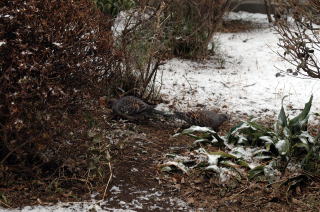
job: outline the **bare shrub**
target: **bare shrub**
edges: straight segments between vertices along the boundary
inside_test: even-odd
[[[185,58],[200,59],[207,57],[210,51],[208,47],[212,40],[213,35],[217,32],[222,23],[223,17],[228,10],[231,2],[230,0],[217,0],[215,1],[207,0],[154,0],[152,1],[144,1],[139,5],[144,5],[148,8],[159,8],[161,4],[163,8],[160,15],[160,25],[162,32],[162,36],[161,38],[167,49],[167,54],[171,53],[171,55]]]
[[[122,60],[119,66],[121,67],[117,72],[113,72],[112,83],[108,83],[108,88],[107,95],[125,95],[129,94],[141,97],[145,99],[158,99],[158,94],[161,87],[157,83],[157,79],[158,70],[164,60],[171,57],[173,55],[187,58],[200,59],[204,58],[210,53],[214,52],[208,49],[209,43],[213,42],[212,38],[222,22],[222,18],[229,6],[230,0],[209,1],[207,0],[198,1],[174,0],[175,1],[159,0],[153,1],[136,1],[136,6],[119,14],[114,23],[113,29],[115,36],[115,48],[121,55]],[[216,46],[213,43],[212,47]]]
[[[286,70],[288,74],[299,75],[315,78],[320,78],[320,67],[319,58],[320,42],[319,27],[314,25],[319,21],[320,7],[320,2],[315,0],[308,1],[290,0],[286,0],[284,1],[279,1],[279,10],[288,10],[289,7],[292,15],[292,19],[281,19],[276,22],[275,28],[281,37],[278,45],[284,50],[284,54],[278,53],[282,58],[294,66],[295,70],[290,69]]]
[[[223,18],[229,7],[231,1],[227,0],[219,0],[215,1],[207,0],[174,0],[172,1],[166,1],[167,9],[164,16],[168,18],[167,25],[167,34],[169,38],[170,46],[172,48],[174,55],[189,58],[197,58],[199,59],[204,58],[209,54],[208,46],[211,41],[213,36],[222,24]]]
[[[114,27],[115,39],[115,47],[122,55],[121,68],[118,72],[114,72],[113,78],[114,82],[112,85],[114,91],[118,88],[123,91],[119,95],[131,94],[142,97],[145,99],[157,99],[160,88],[156,83],[156,79],[159,67],[164,59],[167,51],[167,49],[163,41],[163,29],[160,23],[162,14],[164,7],[162,6],[155,8],[148,8],[146,5],[142,4],[137,7],[122,14],[116,22]]]

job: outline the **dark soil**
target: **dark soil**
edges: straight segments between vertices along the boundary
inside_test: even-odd
[[[228,33],[232,33],[249,32],[257,29],[261,29],[262,27],[261,25],[250,21],[238,20],[224,20],[221,27],[220,32]]]

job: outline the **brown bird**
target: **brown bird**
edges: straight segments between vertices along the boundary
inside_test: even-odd
[[[227,115],[225,114],[220,114],[216,112],[212,111],[204,110],[199,110],[199,111],[179,112],[174,112],[176,118],[186,121],[187,123],[191,125],[195,125],[205,127],[211,127],[213,130],[218,131],[220,126],[227,120],[229,119]]]
[[[116,115],[118,115],[123,118],[130,120],[136,120],[145,118],[148,115],[155,113],[163,115],[165,114],[164,112],[154,109],[157,105],[150,105],[146,103],[142,100],[134,96],[124,96],[126,97],[122,97],[119,99],[109,99],[108,104]]]

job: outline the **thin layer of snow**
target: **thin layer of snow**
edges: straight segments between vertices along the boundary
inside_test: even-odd
[[[55,212],[83,212],[92,211],[101,212],[105,211],[114,212],[134,212],[142,210],[148,211],[157,209],[163,211],[168,211],[175,208],[175,211],[190,211],[190,208],[187,203],[180,199],[175,197],[168,197],[163,193],[154,189],[146,191],[135,188],[131,188],[124,192],[129,195],[130,194],[134,194],[135,198],[129,201],[119,200],[116,198],[121,194],[113,192],[111,197],[105,201],[98,201],[92,200],[91,202],[87,202],[59,203],[55,205],[37,206],[27,206],[23,208],[19,209],[6,209],[0,208],[0,212],[16,212],[20,211],[25,212],[44,212],[48,211]],[[111,201],[115,201],[119,204],[118,208],[110,207],[108,203]],[[111,190],[116,191],[122,191],[122,189],[116,186],[112,186]],[[144,204],[150,200],[152,200],[155,204],[146,206],[148,205]],[[162,205],[166,202],[166,206]]]
[[[51,43],[59,47],[62,47],[62,43],[56,42]]]
[[[236,146],[238,147],[234,147],[229,153],[236,156],[236,157],[241,158],[242,158],[247,161],[250,161],[254,154],[257,150],[257,148],[246,147],[240,146]]]
[[[110,192],[114,194],[118,194],[122,192],[121,191],[119,187],[117,186],[113,186],[112,188],[111,186]]]
[[[205,168],[207,170],[211,170],[219,174],[219,178],[220,182],[225,183],[223,182],[227,182],[230,178],[230,177],[236,175],[233,172],[228,169],[223,167],[219,167],[216,165],[211,165]]]
[[[219,42],[221,52],[226,55],[225,60],[226,60],[225,69],[219,69],[215,58],[202,62],[196,62],[188,60],[177,59],[173,59],[167,62],[162,68],[162,92],[167,100],[178,109],[183,110],[188,110],[195,107],[200,104],[205,105],[207,109],[219,108],[223,111],[239,115],[242,114],[253,115],[261,117],[268,116],[276,117],[280,110],[282,97],[288,95],[284,102],[284,106],[290,106],[296,109],[301,109],[308,100],[311,94],[315,94],[311,111],[320,111],[320,92],[320,84],[318,80],[314,79],[303,79],[287,75],[280,77],[276,77],[279,68],[285,70],[292,67],[280,58],[275,52],[281,51],[277,45],[279,37],[271,27],[249,32],[237,33],[221,33],[214,38]],[[231,18],[243,19],[268,25],[267,20],[265,15],[240,12],[242,13],[231,13]]]
[[[208,158],[208,163],[211,165],[217,165],[218,163],[218,159],[222,156],[219,155],[207,154]]]
[[[10,210],[4,209],[0,209],[0,212],[49,212],[47,211],[54,212],[76,212],[74,211],[81,212],[93,211],[100,212],[106,211],[113,212],[137,212],[134,210],[126,209],[104,208],[100,208],[102,207],[98,205],[100,204],[85,202],[79,202],[75,203],[59,203],[55,205],[51,206],[27,206],[21,209],[16,209]]]

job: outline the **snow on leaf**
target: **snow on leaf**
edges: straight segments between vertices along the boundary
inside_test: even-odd
[[[208,127],[192,126],[190,128],[183,130],[183,132],[181,133],[185,134],[189,134],[195,132],[208,132],[212,134],[215,134],[216,132],[210,128]]]
[[[186,174],[188,174],[188,168],[186,166],[179,162],[173,161],[169,161],[161,165],[161,167],[168,167],[173,166],[177,168]],[[166,168],[164,168],[168,170],[170,169]]]
[[[259,139],[265,141],[269,143],[274,143],[274,142],[270,136],[260,136]]]
[[[279,140],[276,144],[275,146],[280,154],[282,155],[286,155],[288,151],[289,147],[289,142],[286,140]]]
[[[242,122],[242,123],[231,130],[230,134],[234,135],[237,131],[238,132],[243,129],[247,129],[251,127],[247,122]]]
[[[307,131],[302,131],[300,135],[299,136],[300,140],[302,137],[306,139],[308,143],[316,143],[314,141],[314,137],[310,135]]]
[[[240,144],[246,144],[247,140],[248,141],[246,137],[242,136],[239,136],[237,143]]]

